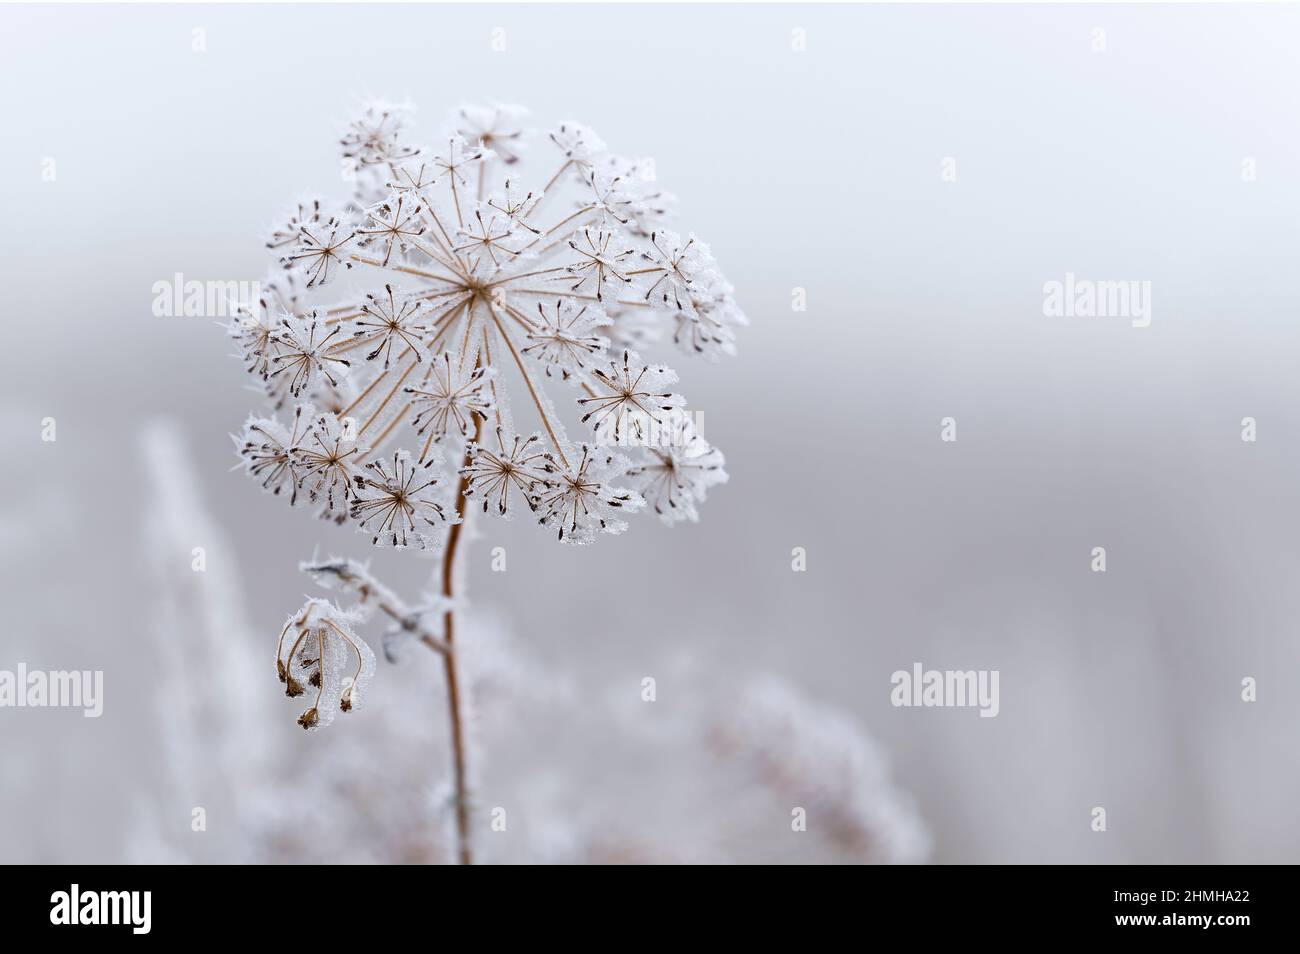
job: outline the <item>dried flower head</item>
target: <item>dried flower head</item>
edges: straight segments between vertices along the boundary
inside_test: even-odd
[[[309,599],[300,611],[290,616],[282,630],[277,644],[276,661],[277,675],[290,698],[308,696],[309,704],[297,721],[305,729],[316,729],[330,724],[337,712],[350,712],[359,705],[365,688],[375,671],[376,659],[369,647],[352,629],[357,615],[343,611],[327,600]]]
[[[415,150],[399,142],[411,109],[408,105],[377,101],[367,106],[362,115],[350,124],[340,141],[343,156],[363,165],[371,165],[399,161],[415,154]]]
[[[618,533],[625,529],[625,524],[614,511],[634,512],[644,505],[644,500],[635,492],[610,486],[609,482],[616,479],[627,470],[627,461],[616,455],[602,453],[584,443],[579,448],[574,463],[558,465],[552,460],[548,461],[547,471],[550,476],[533,498],[534,507],[541,514],[540,523],[557,529],[557,540],[578,544],[590,542],[600,532]]]
[[[352,268],[352,262],[347,253],[350,246],[354,244],[359,230],[345,225],[335,217],[323,223],[300,224],[298,242],[290,253],[281,262],[287,268],[300,268],[305,272],[307,288],[323,285],[331,280],[340,264],[346,269]]]
[[[288,271],[231,330],[247,368],[262,381],[273,404],[309,401],[313,409],[295,430],[277,429],[269,417],[250,429],[241,447],[248,469],[269,488],[318,504],[334,519],[351,520],[378,544],[434,546],[464,506],[446,495],[460,479],[466,495],[498,516],[527,505],[566,542],[587,542],[597,533],[623,530],[620,514],[640,505],[637,492],[608,489],[632,482],[644,490],[664,520],[695,517],[705,487],[719,482],[721,455],[694,439],[681,447],[638,446],[667,414],[683,406],[672,369],[637,357],[632,349],[674,340],[683,352],[711,357],[734,351],[734,329],[746,322],[710,251],[693,235],[664,227],[673,199],[656,184],[653,161],[618,157],[588,128],[568,121],[540,136],[524,126],[522,108],[460,106],[431,150],[407,141],[408,109],[380,103],[370,107],[341,137],[344,156],[358,165],[358,194],[333,205],[313,197],[298,203],[268,238]],[[560,378],[579,392],[553,401],[544,388],[548,377]],[[332,428],[322,414],[353,422],[355,433]],[[445,449],[453,472],[439,470],[435,444]],[[565,425],[587,431],[571,439]],[[322,285],[338,296],[321,301]],[[601,449],[619,443],[619,456]]]
[[[321,504],[320,516],[341,523],[346,520],[358,486],[363,482],[359,465],[365,451],[354,438],[355,426],[351,421],[342,421],[333,413],[323,413],[314,418],[303,436],[291,449],[300,487],[311,501]]]
[[[327,331],[327,322],[322,322],[314,312],[308,319],[285,317],[281,319],[281,327],[271,338],[276,351],[270,360],[272,368],[269,378],[286,377],[288,392],[296,398],[307,392],[323,378],[330,387],[337,388],[341,377],[352,363],[330,348],[330,343],[341,332],[339,326]]]
[[[539,326],[524,336],[532,343],[522,349],[523,353],[541,362],[547,375],[558,373],[564,381],[576,381],[588,367],[593,357],[603,354],[609,344],[608,338],[592,333],[611,321],[596,303],[582,303],[564,298],[556,298],[553,303],[537,302]]]
[[[493,152],[507,164],[512,164],[518,161],[524,137],[523,120],[527,112],[524,108],[516,105],[494,104],[490,106],[465,105],[459,108],[455,131],[465,139]]]
[[[695,292],[708,288],[716,273],[711,253],[705,245],[697,241],[694,236],[684,240],[674,232],[660,230],[650,234],[651,249],[641,254],[650,269],[651,280],[645,294],[646,301],[655,300],[678,311],[694,310]]]
[[[362,566],[336,561],[312,566],[358,594],[358,608],[379,607],[399,635],[385,646],[414,637],[442,657],[448,690],[458,858],[472,862],[464,711],[458,699],[455,580],[456,552],[470,503],[503,518],[525,507],[563,543],[582,544],[626,528],[623,516],[644,507],[645,497],[623,484],[633,479],[650,497],[664,522],[695,518],[707,487],[725,480],[721,456],[695,434],[678,448],[650,446],[650,438],[684,406],[673,369],[637,357],[629,339],[650,345],[671,333],[685,351],[713,356],[731,350],[730,327],[745,320],[704,244],[664,229],[671,199],[654,185],[653,162],[613,157],[590,129],[567,121],[542,138],[522,127],[522,111],[513,107],[460,107],[433,150],[413,145],[404,137],[408,109],[376,103],[345,131],[340,144],[356,184],[352,195],[336,204],[302,202],[268,238],[286,272],[230,329],[247,369],[260,380],[275,408],[294,402],[292,428],[271,417],[250,419],[238,447],[246,469],[269,491],[312,502],[331,520],[350,521],[377,546],[443,551],[443,565],[437,606],[406,607]],[[350,627],[355,614],[312,599],[280,631],[276,670],[288,696],[308,700],[297,722],[310,731],[357,706],[375,657]],[[558,408],[542,385],[551,376],[573,385]],[[587,432],[571,440],[565,418]]]
[[[633,487],[644,496],[650,508],[668,525],[684,520],[698,521],[698,505],[704,501],[709,487],[726,482],[728,475],[724,469],[724,456],[700,437],[689,417],[682,416],[673,424],[677,429],[672,439],[659,446],[648,446],[646,459],[628,470],[627,475]]]
[[[301,462],[297,455],[298,447],[308,431],[309,408],[303,404],[295,410],[292,428],[286,428],[278,419],[250,417],[245,424],[242,437],[235,440],[241,459],[248,474],[260,482],[264,490],[277,495],[288,489],[291,505],[297,502],[297,493],[303,472]]]
[[[405,297],[391,285],[386,285],[380,294],[369,293],[361,306],[362,314],[354,319],[353,343],[369,349],[365,356],[366,361],[372,361],[382,356],[385,371],[391,366],[395,344],[402,355],[409,354],[418,362],[423,360],[424,341],[430,331],[425,321],[427,305],[423,302]]]
[[[593,370],[591,396],[578,399],[578,404],[587,410],[581,421],[611,436],[614,442],[622,442],[629,436],[643,444],[652,426],[664,423],[668,418],[668,414],[685,403],[681,396],[662,389],[678,381],[675,372],[663,366],[643,364],[633,352],[624,349],[621,358]]]
[[[321,222],[321,199],[317,197],[302,199],[286,214],[282,223],[272,227],[266,242],[267,248],[278,249],[296,242],[300,238],[302,228],[307,226],[314,227]]]
[[[429,435],[419,459],[426,460],[430,443],[455,433],[464,438],[472,432],[474,420],[485,418],[492,409],[492,399],[487,386],[495,369],[482,365],[472,366],[457,353],[444,351],[429,369],[423,382],[418,386],[405,388],[405,392],[411,396],[412,406],[417,412],[413,420],[418,435]]]
[[[364,531],[373,534],[373,543],[401,548],[412,547],[431,549],[437,546],[438,538],[433,532],[447,525],[448,518],[435,490],[439,480],[427,476],[427,471],[412,462],[409,452],[401,449],[393,454],[391,461],[376,459],[365,464],[366,473],[358,478],[351,513]]]
[[[503,428],[497,427],[493,445],[473,443],[469,445],[467,457],[469,464],[460,471],[466,482],[465,498],[481,499],[484,513],[491,511],[502,517],[513,516],[515,503],[521,502],[531,507],[537,488],[549,486],[548,468],[552,461],[543,449],[541,435],[507,437]]]
[[[357,229],[357,234],[361,236],[358,245],[363,248],[383,248],[382,264],[386,266],[391,262],[394,252],[405,253],[410,243],[424,234],[427,226],[422,215],[423,209],[418,203],[410,201],[407,195],[398,193],[390,200],[381,201],[366,212],[366,225]]]

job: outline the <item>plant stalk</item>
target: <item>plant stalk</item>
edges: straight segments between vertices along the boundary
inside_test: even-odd
[[[470,836],[470,810],[467,773],[466,730],[455,644],[455,615],[451,605],[456,593],[456,557],[465,522],[469,519],[469,508],[464,504],[468,478],[461,476],[455,500],[457,511],[462,519],[450,527],[442,567],[442,592],[449,604],[444,616],[444,632],[442,642],[447,651],[441,654],[446,678],[449,713],[456,820],[458,861],[461,865],[473,864]],[[481,438],[482,419],[476,417],[475,443]],[[470,462],[467,452],[464,463],[467,467]]]

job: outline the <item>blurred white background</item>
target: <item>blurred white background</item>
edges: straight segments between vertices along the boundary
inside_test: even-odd
[[[643,675],[659,678],[656,718],[769,671],[851,716],[888,751],[897,785],[913,794],[940,862],[1284,862],[1298,859],[1300,545],[1297,541],[1300,315],[1300,11],[1293,7],[367,6],[0,8],[5,191],[4,510],[0,547],[5,593],[0,668],[104,669],[105,716],[58,710],[0,710],[0,861],[104,861],[124,859],[139,814],[168,772],[158,719],[157,598],[144,531],[155,501],[138,446],[141,429],[158,414],[178,420],[198,474],[194,491],[219,523],[267,663],[246,693],[271,700],[270,734],[298,734],[270,667],[279,623],[311,587],[295,567],[315,549],[366,557],[365,539],[291,511],[236,472],[228,436],[259,403],[222,333],[210,320],[153,318],[151,285],[171,277],[258,281],[266,270],[261,230],[303,190],[340,192],[337,132],[365,97],[379,95],[416,102],[419,139],[460,102],[523,102],[541,125],[572,118],[593,126],[617,153],[656,158],[660,182],[680,197],[678,222],[709,240],[752,320],[735,359],[713,366],[673,359],[731,474],[694,525],[668,530],[647,519],[590,549],[560,548],[526,522],[485,524],[470,559],[471,597],[505,621],[531,653],[581,686],[576,710],[527,747],[557,776],[598,788],[639,772],[673,787],[674,753],[632,742],[593,754],[582,743],[582,718],[600,719],[592,688],[635,699]],[[1001,670],[1001,713],[891,708],[888,676],[917,660],[932,668]],[[1152,282],[1152,324],[1043,317],[1042,285],[1065,275]],[[669,801],[651,786],[623,805],[627,827],[671,826]],[[375,565],[411,593],[428,564],[388,554]],[[486,798],[512,774],[508,757],[487,753]],[[510,552],[509,573],[485,573],[494,545]],[[1239,700],[1242,677],[1259,679],[1259,702]],[[1092,547],[1107,547],[1108,573],[1089,571]],[[1092,807],[1107,808],[1109,831],[1089,830]],[[958,419],[958,442],[939,441],[944,416]],[[808,572],[790,572],[793,546],[807,548]],[[57,443],[40,442],[43,417],[58,419]],[[1258,419],[1258,442],[1239,439],[1244,416]],[[941,181],[942,158],[956,158],[957,182]],[[807,289],[808,311],[791,311],[793,288]],[[791,51],[792,29],[807,30],[807,52]],[[444,731],[434,712],[420,712],[433,739]],[[505,28],[507,51],[490,49],[494,27]],[[192,29],[206,30],[206,52],[191,50]]]

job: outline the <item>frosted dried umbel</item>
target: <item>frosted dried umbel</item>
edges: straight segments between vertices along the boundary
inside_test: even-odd
[[[373,545],[441,553],[436,592],[425,605],[406,605],[361,563],[337,560],[311,564],[312,574],[357,597],[356,610],[378,607],[395,628],[385,646],[413,637],[440,656],[445,676],[459,860],[472,863],[467,733],[456,650],[457,552],[465,522],[478,510],[502,519],[525,513],[563,543],[584,544],[627,527],[624,517],[649,507],[667,525],[696,518],[708,488],[726,481],[723,455],[682,419],[687,407],[674,370],[641,352],[661,344],[711,360],[734,352],[734,330],[747,322],[709,247],[695,235],[666,225],[674,199],[654,183],[654,162],[619,158],[586,126],[566,121],[542,133],[527,128],[521,107],[462,106],[426,148],[408,140],[409,108],[376,103],[346,129],[339,142],[354,194],[332,201],[314,195],[298,199],[265,240],[280,269],[229,326],[246,368],[260,383],[270,407],[250,417],[235,442],[244,468],[267,491],[365,534]],[[358,612],[313,598],[283,626],[277,645],[277,672],[290,698],[308,698],[298,724],[314,730],[356,707],[374,667],[374,655],[353,628]]]
[[[568,121],[540,133],[527,127],[520,107],[462,106],[426,148],[409,142],[410,108],[375,103],[341,137],[342,152],[356,173],[354,195],[333,202],[314,196],[296,200],[266,242],[283,269],[231,327],[249,371],[259,379],[273,408],[251,422],[240,448],[248,471],[268,489],[339,522],[351,522],[376,544],[437,550],[465,508],[458,496],[466,491],[496,517],[528,512],[563,542],[581,544],[626,527],[621,517],[646,505],[667,524],[697,518],[705,488],[726,481],[722,455],[696,432],[682,448],[648,447],[644,437],[685,405],[674,370],[639,353],[660,344],[710,359],[734,352],[734,331],[746,321],[709,247],[693,234],[665,224],[675,200],[654,182],[654,162],[612,155],[592,130]],[[526,446],[529,464],[492,475],[493,469]],[[619,455],[600,453],[601,444],[618,443]]]
[[[375,671],[376,659],[369,647],[352,629],[356,614],[343,612],[326,600],[312,599],[286,622],[277,644],[277,672],[288,696],[292,698],[307,696],[309,704],[297,721],[307,731],[332,723],[335,713],[351,711],[359,705],[366,686]]]

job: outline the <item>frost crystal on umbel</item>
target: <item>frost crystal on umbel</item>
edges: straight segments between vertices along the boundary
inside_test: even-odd
[[[616,156],[590,128],[567,121],[541,132],[527,128],[524,109],[514,106],[461,106],[426,148],[407,141],[410,108],[376,103],[346,129],[340,140],[356,191],[334,203],[313,196],[295,201],[265,241],[285,271],[266,283],[260,302],[246,304],[231,328],[248,371],[261,380],[272,410],[250,422],[239,446],[247,469],[264,487],[339,522],[352,522],[378,545],[437,549],[469,502],[501,517],[525,507],[563,543],[584,543],[626,527],[619,516],[649,505],[666,523],[695,519],[708,487],[725,481],[721,454],[692,429],[681,446],[656,440],[666,416],[681,413],[686,400],[671,389],[677,372],[640,354],[661,341],[712,360],[734,352],[735,328],[747,323],[707,244],[667,224],[675,199],[655,182],[653,161]],[[552,402],[545,389],[558,379],[560,392]]]

